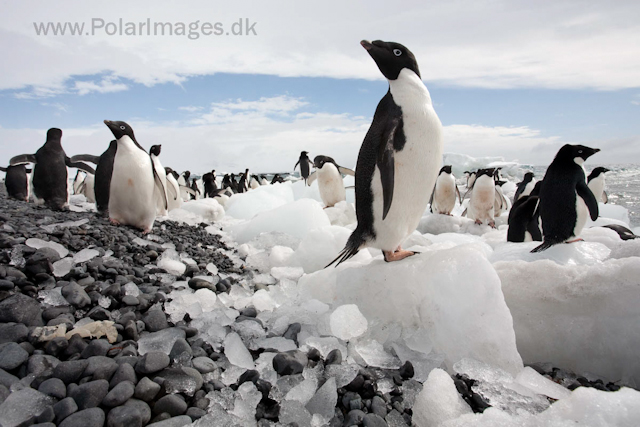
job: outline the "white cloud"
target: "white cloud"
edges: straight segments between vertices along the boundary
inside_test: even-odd
[[[24,1],[5,4],[0,22],[0,43],[3,47],[0,89],[63,87],[70,77],[106,73],[147,85],[165,82],[179,83],[192,76],[220,72],[322,77],[380,79],[380,74],[358,42],[363,38],[378,38],[403,42],[417,55],[424,79],[456,86],[500,88],[525,87],[614,89],[640,87],[640,3],[634,0],[584,3],[578,0],[545,0],[530,2],[464,0],[453,2],[405,2],[391,8],[381,1],[362,4],[329,0],[318,3],[278,1],[253,3],[249,10],[234,3],[216,4],[215,8],[206,0],[189,2],[189,9],[180,3],[118,2],[106,9],[93,2],[80,3],[62,0],[25,8]],[[256,23],[257,36],[203,36],[196,40],[178,36],[105,36],[101,31],[96,36],[35,36],[33,21],[78,21],[90,26],[92,18],[99,17],[107,22],[152,20],[160,22],[193,21],[221,22],[228,25],[245,16]],[[99,90],[105,86],[95,82],[85,90]]]
[[[112,76],[107,76],[97,83],[93,81],[76,81],[73,90],[82,96],[92,92],[103,93],[109,93],[123,91],[128,89],[127,85],[123,83],[118,83],[116,78]]]
[[[60,103],[55,103],[41,102],[41,106],[51,107],[55,109],[56,111],[55,115],[60,117],[61,113],[64,113],[68,112],[68,106],[64,104]]]
[[[200,106],[182,106],[177,108],[179,109],[177,110],[186,111],[192,113],[194,113],[202,110],[204,108]]]

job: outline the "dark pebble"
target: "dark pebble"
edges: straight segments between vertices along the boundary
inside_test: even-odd
[[[110,410],[107,419],[107,427],[142,427],[142,416],[139,410],[132,406],[120,406]]]
[[[38,388],[38,391],[55,398],[59,400],[66,398],[66,387],[62,380],[55,378],[50,378],[41,383]]]
[[[109,383],[105,380],[98,380],[94,381],[91,381],[69,390],[69,396],[73,398],[81,411],[85,409],[97,407],[102,401],[109,391]]]
[[[404,380],[409,379],[413,377],[414,375],[414,368],[411,362],[410,361],[406,361],[399,370],[399,373]]]
[[[55,404],[53,407],[55,415],[55,422],[58,424],[70,415],[76,412],[78,409],[77,405],[74,399],[70,397],[66,397]]]
[[[7,343],[0,344],[0,368],[7,370],[12,370],[23,364],[29,357],[29,353],[23,349],[20,345],[14,342],[9,342]]]
[[[114,407],[119,406],[123,404],[132,397],[133,397],[135,388],[133,384],[129,381],[123,381],[118,384],[106,395],[102,401],[102,405],[109,407]]]
[[[131,398],[124,405],[124,406],[136,408],[139,412],[141,414],[142,424],[145,425],[150,422],[151,416],[151,410],[148,404],[143,401],[136,399]]]
[[[343,359],[342,360],[342,355],[340,350],[339,349],[335,349],[331,351],[330,351],[326,358],[325,363],[325,365],[337,364],[341,364]]]
[[[42,312],[40,304],[37,300],[22,294],[16,294],[0,301],[0,322],[5,323],[11,322],[22,323],[27,326],[43,326]]]
[[[128,363],[121,363],[111,378],[110,383],[111,388],[124,381],[128,381],[135,385],[138,381],[135,371],[132,365]]]
[[[137,384],[135,388],[134,395],[136,398],[147,402],[152,401],[161,389],[161,386],[147,377],[143,377]]]
[[[159,399],[155,404],[153,410],[153,414],[168,413],[173,417],[184,414],[186,411],[188,406],[186,402],[182,399],[176,395],[172,394],[171,395],[167,395]]]
[[[72,361],[68,361],[59,363],[53,370],[53,376],[60,379],[66,384],[77,382],[81,377],[84,371],[89,363],[87,360],[76,360]]]
[[[308,362],[307,355],[298,350],[292,350],[290,351],[278,353],[274,358],[272,363],[275,371],[280,375],[293,375],[302,373]]]
[[[152,309],[154,310],[149,310],[143,318],[147,331],[154,332],[165,329],[169,327],[166,316],[162,310],[156,309]]]
[[[99,408],[92,408],[88,409],[85,409],[70,415],[59,424],[59,427],[103,427],[105,420],[105,414],[103,410]]]
[[[364,426],[362,427],[388,427],[387,423],[386,422],[383,418],[378,415],[369,413],[364,416],[362,425]]]
[[[143,374],[149,374],[154,373],[160,371],[170,365],[170,359],[168,355],[164,353],[160,352],[148,352],[137,361],[135,368],[136,372]]]

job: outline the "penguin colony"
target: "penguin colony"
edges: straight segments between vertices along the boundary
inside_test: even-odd
[[[461,196],[451,165],[441,166],[443,150],[442,125],[434,109],[430,94],[422,81],[416,57],[408,48],[398,43],[362,40],[361,44],[388,82],[389,88],[378,104],[370,127],[360,149],[355,170],[341,166],[328,155],[317,155],[311,160],[308,151],[302,151],[295,165],[306,185],[317,184],[325,208],[346,200],[344,175],[354,176],[357,225],[344,248],[329,265],[343,263],[365,247],[381,249],[386,262],[398,261],[415,254],[402,249],[401,244],[416,228],[427,208],[434,214],[451,215],[456,205],[466,206],[462,214],[480,225],[496,226],[495,218],[509,211],[507,240],[513,242],[542,241],[532,252],[539,252],[557,244],[577,241],[587,219],[598,219],[598,203],[608,203],[608,197],[605,191],[605,174],[609,169],[597,166],[587,178],[583,163],[600,150],[579,145],[564,145],[558,152],[542,180],[538,181],[532,172],[527,172],[519,183],[513,199],[508,201],[501,190],[504,183],[498,167],[464,172],[465,196]],[[81,194],[114,224],[132,226],[149,234],[157,217],[181,206],[183,202],[200,198],[216,198],[223,203],[232,195],[296,179],[287,173],[263,175],[251,174],[249,170],[217,176],[215,169],[197,178],[187,170],[181,174],[161,163],[161,145],[152,145],[148,152],[137,140],[132,127],[127,122],[104,120],[113,138],[101,155],[81,154],[68,158],[62,146],[62,130],[55,128],[48,129],[44,145],[34,154],[16,155],[2,171],[6,172],[5,183],[9,197],[24,201],[32,200],[55,210],[67,209],[69,199],[68,167],[78,169],[71,186],[74,194]],[[610,226],[624,239],[635,238],[632,232],[624,227]]]

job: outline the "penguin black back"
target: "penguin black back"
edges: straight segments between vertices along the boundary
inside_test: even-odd
[[[26,168],[25,164],[18,164],[20,165],[9,166],[6,168],[0,168],[0,170],[6,172],[5,180],[5,184],[9,197],[23,201],[28,201],[28,193],[29,187],[27,173],[31,173],[31,170]]]
[[[530,195],[522,197],[516,200],[509,212],[508,221],[507,241],[512,242],[525,242],[526,232],[529,232],[533,241],[542,241],[542,235],[539,226],[539,218],[540,216],[538,208],[539,204],[539,195],[542,181],[538,181],[535,186]]]
[[[601,150],[579,145],[571,145],[567,144],[561,148],[546,172],[540,190],[540,203],[539,207],[542,223],[544,243],[531,251],[538,252],[546,249],[556,244],[564,242],[575,236],[578,223],[577,197],[581,197],[587,207],[592,220],[596,220],[598,216],[598,205],[594,196],[587,186],[585,173],[582,165],[586,159]]]
[[[98,163],[96,167],[95,180],[94,188],[96,201],[96,206],[99,212],[107,212],[109,203],[110,189],[111,180],[113,171],[114,161],[117,149],[117,140],[112,140],[107,148],[98,159]]]
[[[47,138],[45,143],[35,154],[36,162],[33,173],[33,187],[35,196],[40,199],[44,199],[46,205],[52,209],[59,210],[67,203],[68,194],[67,183],[66,155],[61,144],[62,130],[55,128],[50,128],[47,133]]]

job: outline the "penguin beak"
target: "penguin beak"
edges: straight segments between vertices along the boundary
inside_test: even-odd
[[[110,129],[113,130],[115,127],[114,123],[112,121],[108,120],[104,120],[104,124]]]
[[[595,150],[594,148],[594,152],[596,153],[602,150],[596,148]]]
[[[359,43],[368,51],[369,51],[373,48],[373,44],[366,40],[363,40]]]

